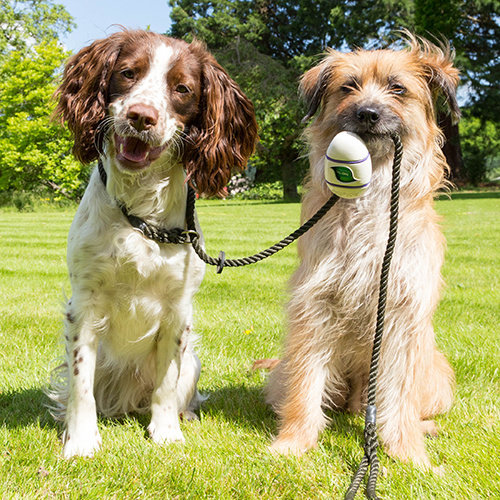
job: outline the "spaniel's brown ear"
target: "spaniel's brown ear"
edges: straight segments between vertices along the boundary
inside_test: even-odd
[[[334,64],[333,60],[334,56],[334,51],[330,51],[329,56],[326,58],[319,64],[306,72],[302,77],[300,83],[300,91],[307,108],[307,113],[301,122],[305,122],[311,118],[317,111],[320,106],[326,91],[333,72]]]
[[[444,43],[439,47],[422,38],[412,37],[410,41],[411,50],[417,52],[420,58],[429,87],[435,98],[442,95],[451,114],[453,123],[458,123],[461,114],[457,100],[456,93],[459,81],[459,71],[453,64],[454,54],[449,45]]]
[[[239,87],[199,42],[193,42],[189,47],[203,59],[202,92],[199,115],[190,127],[183,153],[183,161],[189,178],[194,182],[199,193],[222,196],[234,169],[239,171],[245,168],[249,157],[253,153],[258,136],[257,127],[253,104],[244,94]]]
[[[98,157],[96,133],[100,124],[106,115],[108,100],[108,88],[114,66],[120,50],[120,42],[124,33],[116,33],[105,39],[97,40],[89,46],[82,49],[68,60],[63,75],[62,81],[54,96],[59,100],[54,113],[62,122],[66,122],[74,137],[73,153],[77,159],[84,163],[90,163]]]

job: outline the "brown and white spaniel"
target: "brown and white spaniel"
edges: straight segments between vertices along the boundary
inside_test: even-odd
[[[216,195],[222,192],[234,168],[244,168],[257,140],[257,128],[252,104],[200,42],[188,43],[150,32],[123,30],[84,48],[68,61],[58,93],[57,113],[74,134],[74,155],[85,164],[99,159],[100,168],[93,171],[89,184],[70,229],[67,256],[72,292],[65,314],[66,361],[59,369],[61,380],[52,387],[50,395],[55,402],[54,415],[65,422],[64,457],[91,456],[100,446],[96,412],[111,416],[132,412],[152,412],[148,430],[154,442],[163,443],[184,440],[179,423],[179,414],[189,418],[202,400],[196,388],[201,366],[193,347],[192,318],[192,299],[203,278],[204,266],[188,244],[160,243],[149,238],[130,224],[123,211],[158,229],[184,228],[187,184],[191,183],[200,194]]]

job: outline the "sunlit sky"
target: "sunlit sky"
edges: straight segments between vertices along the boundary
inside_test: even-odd
[[[69,35],[61,39],[66,48],[75,52],[87,45],[95,39],[102,38],[120,29],[115,25],[122,25],[128,28],[147,28],[162,33],[166,32],[170,25],[170,8],[167,0],[54,0],[54,2],[64,5],[67,11],[72,15],[77,26]]]

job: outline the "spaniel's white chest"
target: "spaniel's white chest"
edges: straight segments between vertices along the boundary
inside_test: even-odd
[[[204,266],[188,244],[158,244],[131,227],[119,210],[104,207],[99,210],[86,204],[83,199],[70,231],[68,249],[68,262],[74,302],[78,302],[80,307],[93,309],[101,341],[119,357],[135,357],[146,356],[152,349],[158,333],[165,324],[169,331],[185,328],[186,325],[177,324],[180,318],[190,314],[179,314],[180,309],[190,313],[191,301],[203,278]]]

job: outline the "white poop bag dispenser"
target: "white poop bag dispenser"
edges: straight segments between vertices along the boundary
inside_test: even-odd
[[[342,198],[356,198],[362,196],[369,187],[372,173],[372,167],[370,155],[366,146],[362,139],[357,134],[347,131],[342,131],[335,136],[330,143],[327,150],[324,161],[324,167],[325,179],[330,191]]]

